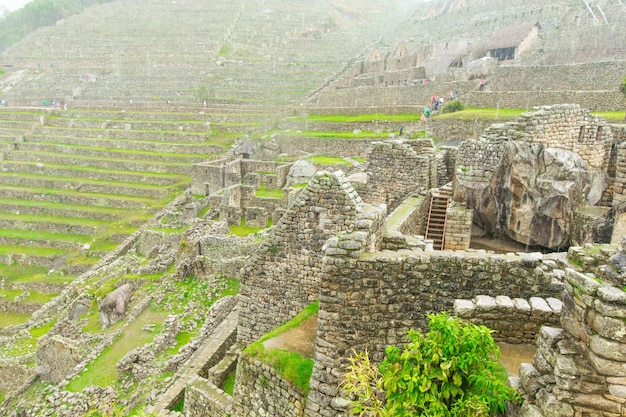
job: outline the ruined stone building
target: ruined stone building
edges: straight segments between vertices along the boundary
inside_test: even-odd
[[[520,417],[614,417],[626,415],[626,241],[626,129],[590,112],[624,110],[626,99],[617,87],[626,71],[625,1],[457,0],[435,0],[415,6],[412,2],[321,1],[317,2],[230,0],[198,1],[120,0],[95,5],[79,15],[43,28],[1,55],[7,74],[0,74],[0,91],[14,109],[2,107],[0,153],[3,186],[2,225],[15,231],[2,235],[1,267],[21,268],[27,259],[46,265],[39,282],[0,280],[0,309],[20,308],[31,320],[0,332],[0,415],[11,417],[80,417],[98,407],[142,408],[161,417],[198,416],[348,417],[350,401],[339,387],[352,350],[368,350],[375,364],[382,360],[388,345],[402,346],[409,328],[425,330],[429,313],[446,311],[493,329],[496,340],[536,346],[535,356],[510,381],[524,397]],[[313,304],[319,308],[309,321],[313,335],[307,340],[312,373],[305,390],[292,382],[272,363],[250,352]],[[432,96],[448,98],[457,94],[469,106],[527,109],[515,121],[417,119]],[[109,363],[117,385],[72,387],[127,331],[136,347]],[[377,114],[410,115],[411,121],[327,122],[320,116]],[[45,238],[20,236],[42,217],[70,218],[72,223],[47,222]],[[520,249],[492,251],[473,248],[478,239],[494,239]],[[24,302],[33,288],[54,289],[55,298],[39,304]],[[304,159],[314,155],[341,156],[347,162],[321,168]],[[43,94],[65,99],[70,110],[40,108]],[[115,235],[92,242],[94,216]],[[46,249],[38,259],[13,249],[34,243]],[[229,227],[245,225],[260,230],[242,238]],[[235,375],[232,395],[223,390],[228,374]],[[67,242],[67,236],[82,228],[84,240]],[[442,146],[439,139],[449,139],[455,146]],[[144,314],[157,322],[143,325]]]

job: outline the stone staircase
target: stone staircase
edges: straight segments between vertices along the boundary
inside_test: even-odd
[[[446,188],[442,188],[432,193],[430,202],[425,234],[425,238],[433,241],[433,248],[437,250],[444,250],[447,210],[451,196],[451,190]]]

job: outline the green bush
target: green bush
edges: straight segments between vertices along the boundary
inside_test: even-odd
[[[453,100],[448,102],[442,107],[441,112],[442,113],[450,113],[463,110],[465,106],[463,102],[457,99],[458,100]]]
[[[366,352],[356,353],[351,360],[341,388],[349,395],[353,396],[352,412],[383,417],[415,416],[460,417],[486,417],[505,411],[507,401],[520,399],[515,389],[506,385],[507,377],[506,369],[498,362],[500,351],[486,327],[464,322],[445,313],[428,315],[430,331],[425,335],[411,329],[408,334],[410,342],[401,350],[393,345],[386,349],[386,357],[379,368],[372,366]]]

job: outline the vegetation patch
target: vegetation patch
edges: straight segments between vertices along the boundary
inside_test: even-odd
[[[12,302],[14,298],[26,292],[29,294],[21,300],[21,302],[28,303],[44,304],[51,300],[59,294],[52,293],[46,293],[33,291],[17,290],[0,290],[0,299],[4,299]]]
[[[313,364],[313,359],[309,358],[305,358],[300,354],[281,349],[272,348],[266,349],[263,345],[264,342],[285,332],[299,326],[305,321],[318,312],[319,304],[315,302],[306,307],[297,315],[291,320],[270,332],[266,334],[243,350],[242,354],[253,357],[273,367],[284,379],[293,384],[304,394],[308,394],[310,378],[312,374]]]
[[[255,190],[255,195],[256,197],[267,198],[275,198],[280,199],[283,197],[283,193],[282,189],[270,190],[266,189],[265,187],[265,183],[261,183],[259,188]]]
[[[412,122],[419,119],[419,115],[411,114],[392,114],[394,115],[377,113],[375,114],[347,115],[310,115],[306,118],[302,118],[302,120],[320,122],[349,123],[357,123],[381,121],[400,122]]]
[[[508,376],[503,365],[498,362],[500,351],[488,328],[463,321],[446,313],[429,315],[429,332],[425,334],[411,329],[408,334],[409,341],[402,350],[395,346],[387,346],[386,357],[379,367],[372,365],[367,352],[355,352],[347,369],[342,387],[353,398],[352,413],[394,417],[417,415],[449,417],[482,416],[500,415],[505,412],[507,402],[522,400],[515,389],[507,385]]]
[[[29,320],[31,316],[30,314],[11,312],[7,311],[3,311],[0,315],[0,328],[3,328],[11,326],[25,323]]]
[[[119,360],[131,350],[150,342],[154,339],[156,333],[140,330],[148,324],[154,324],[156,329],[161,326],[168,314],[167,312],[158,312],[148,309],[135,320],[122,330],[122,334],[95,359],[91,362],[79,376],[71,381],[66,388],[70,391],[77,392],[91,385],[103,387],[113,385],[117,380],[116,365]]]
[[[370,131],[339,131],[335,132],[321,131],[299,131],[291,134],[292,136],[309,137],[324,138],[335,139],[339,138],[348,139],[376,138],[387,138],[389,135],[389,133],[385,132],[378,133]]]
[[[591,112],[590,114],[603,117],[604,119],[612,121],[620,121],[626,120],[626,113],[622,111],[620,112]]]
[[[256,233],[272,226],[272,219],[269,217],[265,228],[260,228],[250,227],[246,226],[246,222],[244,217],[242,217],[241,222],[239,226],[235,225],[228,225],[231,234],[238,236],[243,237]]]
[[[323,156],[317,156],[313,157],[307,158],[305,159],[308,160],[314,163],[314,164],[325,165],[329,165],[342,164],[347,166],[351,166],[352,164],[344,159],[344,158],[337,157]]]
[[[234,392],[235,379],[236,375],[236,368],[231,372],[230,372],[224,381],[221,387],[222,390],[228,394],[232,396]]]
[[[528,111],[525,109],[487,108],[468,107],[462,110],[450,113],[442,114],[435,116],[438,119],[444,119],[448,118],[450,119],[469,120],[482,119],[487,120],[494,119],[513,120],[519,117],[523,113]]]

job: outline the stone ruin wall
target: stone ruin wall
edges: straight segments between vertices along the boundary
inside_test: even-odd
[[[242,184],[242,180],[249,174],[259,173],[260,177],[260,181],[265,183],[267,189],[278,189],[283,187],[290,168],[291,164],[285,164],[268,161],[264,161],[240,159],[234,159],[230,157],[223,158],[193,165],[192,168],[192,182],[190,187],[192,194],[198,195],[207,196],[223,188]]]
[[[613,128],[601,118],[590,115],[588,111],[572,104],[562,104],[540,108],[533,112],[522,114],[516,121],[490,125],[479,140],[466,140],[457,148],[454,196],[455,201],[464,202],[467,207],[480,208],[474,211],[475,222],[493,233],[500,231],[521,242],[526,241],[525,235],[519,231],[519,222],[517,229],[513,229],[516,218],[525,224],[528,219],[516,217],[525,213],[523,204],[514,199],[509,200],[516,204],[509,217],[500,206],[508,201],[499,202],[494,200],[495,192],[504,188],[519,192],[519,185],[507,177],[510,171],[497,172],[511,164],[510,156],[519,155],[522,150],[531,154],[541,155],[545,146],[551,150],[550,155],[561,150],[574,152],[590,166],[584,170],[587,176],[595,175],[598,179],[588,187],[604,187],[589,191],[589,205],[610,205],[615,196],[618,204],[624,191],[626,164],[621,147],[615,151]],[[551,242],[542,237],[542,245],[553,246],[568,233],[564,228]],[[556,169],[557,164],[547,165],[552,159],[547,152],[541,157],[547,169]],[[572,208],[576,213],[585,200],[576,200],[576,195],[572,193]],[[565,218],[563,227],[569,228],[574,219]],[[550,207],[535,207],[538,212]],[[516,180],[523,181],[518,172]],[[523,148],[527,144],[531,144],[531,149]],[[593,171],[600,171],[600,176]],[[539,197],[535,202],[541,202]]]
[[[504,149],[499,143],[473,140],[474,141],[466,141],[457,149],[456,158],[457,162],[455,176],[455,183],[464,184],[484,184],[484,187],[488,187],[497,169],[504,154]],[[462,201],[465,199],[455,194],[459,191],[459,187],[455,186],[455,193],[454,200],[458,201]]]
[[[539,143],[549,148],[557,148],[575,152],[593,168],[599,168],[606,172],[608,167],[609,154],[613,139],[611,129],[604,119],[596,116],[591,116],[588,111],[575,104],[562,104],[553,106],[546,106],[532,112],[523,114],[514,122],[501,125],[493,125],[486,129],[483,137],[489,140],[497,140],[507,138],[511,140],[518,140],[531,143]]]
[[[371,143],[382,140],[379,138],[352,138],[348,139],[342,138],[323,138],[305,137],[281,135],[276,138],[273,142],[273,148],[271,152],[268,151],[264,154],[275,156],[282,154],[301,156],[312,155],[333,155],[355,157],[360,157],[364,156]],[[390,128],[393,130],[398,130],[400,125]],[[353,131],[355,127],[350,127],[347,131]],[[370,128],[366,130],[374,130]]]
[[[288,417],[303,416],[307,397],[290,383],[282,378],[272,367],[252,357],[242,354],[237,365],[237,381],[233,397],[232,415],[238,417],[259,416]]]
[[[430,105],[430,97],[434,94],[448,98],[450,90],[457,89],[461,100],[469,106],[499,108],[527,108],[564,103],[575,103],[592,111],[623,111],[626,106],[626,99],[618,89],[622,76],[626,71],[626,61],[614,61],[583,64],[536,66],[497,66],[489,77],[485,91],[478,91],[478,82],[474,80],[445,80],[445,76],[423,85],[411,85],[407,87],[367,87],[328,89],[322,91],[305,104],[306,112],[320,114],[353,114],[356,108],[361,112],[379,112],[398,113],[421,112],[423,105]]]
[[[589,416],[620,416],[626,414],[626,322],[626,293],[621,289],[599,281],[588,275],[569,269],[565,271],[565,290],[563,294],[563,312],[560,318],[560,328],[543,327],[537,345],[537,351],[532,364],[524,364],[520,370],[520,385],[527,401],[522,406],[521,415],[541,417],[557,416],[564,417]]]
[[[303,308],[318,297],[321,268],[322,247],[330,237],[346,231],[352,226],[357,214],[357,207],[362,203],[361,199],[341,172],[329,173],[321,171],[313,177],[288,209],[242,273],[240,292],[240,304],[239,341],[245,344],[249,344],[282,323],[292,318]]]
[[[626,202],[626,142],[622,142],[616,146],[615,178],[613,184],[613,206]]]
[[[425,191],[434,186],[436,179],[436,161],[434,157],[435,151],[431,139],[421,140],[376,142],[372,144],[371,148],[367,155],[368,161],[365,169],[368,174],[368,183],[366,188],[362,190],[362,199],[371,204],[386,204],[389,211],[393,211],[408,194]]]
[[[483,253],[465,253],[406,251],[390,252],[373,252],[353,259],[350,255],[334,255],[325,257],[320,293],[320,310],[318,320],[317,354],[307,402],[307,416],[328,416],[343,415],[339,409],[333,408],[337,401],[339,378],[352,348],[359,350],[368,349],[374,362],[382,361],[386,345],[400,345],[405,342],[406,332],[411,328],[427,329],[427,313],[453,310],[453,303],[458,298],[470,299],[479,295],[499,296],[506,295],[517,298],[546,297],[556,296],[562,287],[553,281],[536,258],[501,255],[487,256]]]
[[[535,344],[542,326],[558,326],[563,303],[558,299],[551,297],[547,298],[533,297],[527,300],[522,298],[511,298],[505,295],[495,297],[480,295],[471,300],[457,299],[454,303],[454,313],[465,321],[485,326],[492,330],[492,336],[495,341],[513,344]]]
[[[444,249],[451,250],[462,250],[469,249],[471,238],[471,232],[473,220],[473,210],[466,208],[459,204],[453,202],[448,207],[446,214],[446,226],[444,238]]]

